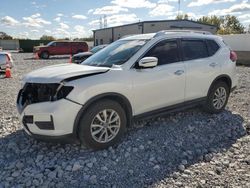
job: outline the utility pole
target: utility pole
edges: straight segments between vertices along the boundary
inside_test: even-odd
[[[180,14],[180,10],[181,2],[182,1],[178,0],[178,18]]]
[[[100,29],[102,29],[103,28],[102,17],[100,17],[99,24]]]
[[[104,22],[104,28],[107,28],[107,16],[105,15],[103,16]]]

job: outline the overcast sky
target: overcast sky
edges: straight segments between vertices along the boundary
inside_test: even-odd
[[[108,26],[113,26],[141,21],[152,20],[173,19],[176,17],[178,9],[178,0],[1,0],[0,5],[0,31],[3,31],[15,37],[30,38],[36,39],[44,34],[48,35],[52,35],[58,38],[65,37],[75,38],[76,37],[87,37],[91,35],[93,29],[98,29],[100,25],[100,19],[103,15],[107,15],[107,22]],[[234,15],[247,27],[250,23],[250,0],[181,0],[181,11],[188,14],[192,18],[196,19],[204,15],[213,15],[222,16],[228,14]]]

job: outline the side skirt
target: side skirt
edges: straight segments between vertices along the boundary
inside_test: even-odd
[[[188,101],[178,104],[173,105],[159,109],[148,112],[143,113],[135,116],[133,117],[133,121],[135,121],[143,119],[147,119],[164,115],[171,113],[180,111],[194,107],[200,105],[205,104],[206,98],[207,97],[203,97],[203,98],[196,99],[194,100]]]

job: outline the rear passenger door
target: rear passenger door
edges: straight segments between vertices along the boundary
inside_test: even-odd
[[[68,42],[56,42],[55,53],[54,51],[55,55],[62,55],[69,54],[70,52],[70,43]]]
[[[201,98],[206,96],[209,88],[212,81],[216,78],[220,71],[220,67],[219,62],[217,62],[215,57],[212,56],[217,52],[209,49],[207,40],[201,39],[183,38],[185,39],[181,39],[181,46],[183,55],[183,59],[185,64],[186,70],[186,82],[185,97],[185,101]]]

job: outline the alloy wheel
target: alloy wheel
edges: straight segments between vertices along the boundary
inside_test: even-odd
[[[96,114],[92,121],[90,128],[91,130],[91,135],[93,139],[97,142],[102,143],[106,143],[110,141],[115,138],[119,131],[121,126],[121,120],[119,115],[115,110],[111,109],[105,109]]]
[[[213,104],[214,108],[218,110],[222,108],[225,104],[227,97],[227,93],[225,88],[224,87],[220,87],[218,88],[217,88],[214,94],[213,100]]]

